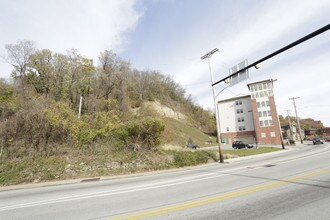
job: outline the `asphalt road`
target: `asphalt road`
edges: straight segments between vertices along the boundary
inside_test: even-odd
[[[330,219],[330,148],[329,144],[313,146],[309,143],[286,150],[270,154],[241,159],[228,160],[224,165],[216,163],[207,165],[169,171],[106,179],[96,182],[89,182],[38,187],[29,187],[21,189],[0,191],[0,219],[141,219],[259,219]]]

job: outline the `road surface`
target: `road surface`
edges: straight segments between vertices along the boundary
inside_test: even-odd
[[[217,163],[175,170],[115,178],[111,178],[100,181],[27,188],[14,190],[0,190],[0,219],[141,219],[265,219],[330,219],[330,144],[318,145],[314,146],[309,143],[286,150],[270,154],[241,159],[236,159],[228,161],[224,164]]]

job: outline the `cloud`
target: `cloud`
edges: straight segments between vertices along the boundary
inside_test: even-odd
[[[46,1],[40,0],[34,0],[27,2],[22,0],[18,1],[12,1],[8,0],[0,2],[0,25],[2,29],[2,33],[0,37],[0,53],[4,53],[4,45],[26,39],[35,41],[39,49],[47,48],[57,52],[64,52],[72,48],[78,49],[82,55],[96,60],[99,53],[106,49],[111,49],[117,51],[123,50],[126,44],[126,34],[134,29],[143,13],[137,6],[136,0],[116,1],[88,0],[50,0]],[[0,69],[1,77],[4,74]],[[0,68],[4,64],[0,62]]]

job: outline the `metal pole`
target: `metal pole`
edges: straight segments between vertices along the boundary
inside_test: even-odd
[[[302,138],[301,131],[300,122],[298,117],[296,108],[295,99],[301,98],[299,97],[291,97],[293,98],[288,98],[293,101],[293,103],[295,111],[296,118],[298,126],[300,139],[301,140],[301,144],[303,144],[303,140]]]
[[[217,135],[219,155],[219,162],[223,164],[224,160],[221,149],[220,126],[219,118],[218,105],[216,100],[215,89],[213,85],[212,85],[212,90],[213,96],[214,106],[216,119]],[[204,60],[207,59],[208,61],[210,74],[211,76],[211,85],[212,83],[213,84],[214,80],[210,58],[215,52],[219,52],[219,49],[216,48],[214,49],[203,56],[200,58]]]
[[[215,89],[213,85],[212,87],[213,98],[215,110],[216,121],[217,131],[218,146],[219,156],[219,162],[222,163],[224,162],[224,160],[221,149],[221,141],[220,132],[221,134],[219,118],[218,106],[215,94]],[[212,67],[210,59],[210,55],[207,59],[208,61],[210,74],[211,76],[211,83],[215,82],[214,81],[213,73],[212,71]]]
[[[83,97],[81,96],[80,96],[79,108],[78,113],[78,118],[82,117],[81,116],[81,112],[82,104]]]

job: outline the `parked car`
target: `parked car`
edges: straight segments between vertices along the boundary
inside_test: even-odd
[[[330,142],[330,136],[326,136],[324,140],[328,142]]]
[[[313,143],[314,145],[319,144],[323,144],[324,143],[322,139],[318,138],[315,138],[313,141]]]
[[[249,144],[245,143],[242,141],[235,141],[232,143],[232,147],[235,149],[248,148],[253,148],[253,144]]]

